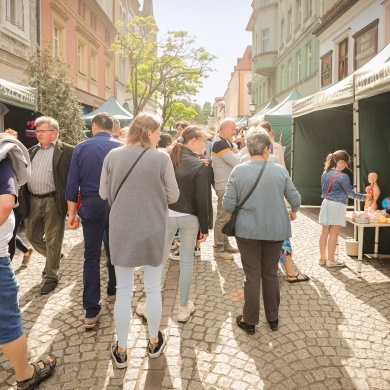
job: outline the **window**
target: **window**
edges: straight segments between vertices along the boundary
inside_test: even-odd
[[[306,0],[306,15],[307,15],[311,14],[312,10],[312,0]]]
[[[269,30],[268,28],[261,31],[262,35],[262,51],[260,52],[268,52],[269,50]]]
[[[292,9],[290,8],[288,12],[288,37],[291,37],[292,33]]]
[[[310,43],[307,47],[307,67],[306,72],[308,76],[312,73],[312,47]]]
[[[90,66],[90,77],[93,81],[97,81],[98,77],[98,65],[97,54],[97,50],[93,49],[91,49]]]
[[[271,4],[271,0],[264,0],[264,6],[269,6]]]
[[[288,63],[288,86],[292,85],[293,81],[293,74],[292,61],[291,59]]]
[[[281,68],[281,88],[282,92],[284,90],[286,86],[285,85],[285,69],[284,64]]]
[[[302,68],[301,59],[301,53],[298,53],[297,56],[297,82],[301,81]]]
[[[24,5],[22,1],[18,0],[6,0],[6,20],[12,24],[12,25],[21,30],[24,30]]]
[[[285,22],[284,17],[281,22],[281,29],[280,33],[281,41],[281,45],[285,44],[284,43],[284,34],[285,26]]]
[[[95,14],[91,11],[90,17],[91,19],[90,24],[92,29],[95,30],[96,30],[97,26],[97,18]]]
[[[85,4],[83,0],[79,0],[78,3],[78,13],[81,18],[85,19],[85,12],[86,8]]]
[[[5,16],[4,25],[9,31],[18,35],[26,40],[29,40],[29,16],[30,0],[2,0],[5,10]]]
[[[266,101],[266,84],[267,83],[263,82],[262,91],[262,100],[263,102]]]
[[[341,80],[345,78],[348,74],[348,38],[345,38],[344,40],[339,43],[339,49],[338,70],[338,80]]]
[[[78,43],[77,52],[77,57],[78,73],[84,75],[85,75],[85,45],[83,42],[79,41]]]
[[[301,22],[302,11],[301,8],[301,0],[296,0],[296,27],[300,26]]]
[[[110,61],[106,61],[105,74],[106,89],[110,89],[111,79],[111,65]]]
[[[54,26],[53,29],[53,55],[56,57],[60,57],[60,29],[56,26]]]
[[[105,43],[108,45],[112,44],[111,43],[111,35],[109,30],[107,29],[105,29]]]

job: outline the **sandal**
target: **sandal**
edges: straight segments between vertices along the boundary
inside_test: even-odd
[[[51,361],[46,358],[42,360],[42,359],[37,362],[29,363],[34,366],[34,372],[33,376],[29,379],[22,381],[17,381],[17,387],[26,390],[31,390],[37,387],[41,381],[46,379],[51,376],[53,372],[56,365],[56,359],[52,354],[47,356],[53,360]],[[43,363],[43,368],[40,367],[39,363]]]
[[[286,280],[290,283],[295,283],[309,281],[310,279],[311,278],[304,274],[298,273],[298,274],[294,276],[288,275],[287,274],[287,278],[296,278],[293,280]],[[303,277],[300,280],[299,276]]]

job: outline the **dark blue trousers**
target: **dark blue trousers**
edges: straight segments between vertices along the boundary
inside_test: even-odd
[[[104,243],[108,260],[107,264],[108,270],[108,278],[107,295],[116,295],[116,284],[115,271],[114,267],[111,263],[108,245],[109,206],[107,201],[102,199],[98,196],[92,197],[82,197],[81,204],[78,214],[81,219],[84,238],[84,260],[83,281],[84,285],[83,296],[83,306],[86,311],[86,318],[94,318],[100,311],[101,307],[99,303],[100,299],[100,270],[101,248],[103,237],[106,236]]]

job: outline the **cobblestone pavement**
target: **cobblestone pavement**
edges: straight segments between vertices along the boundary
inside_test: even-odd
[[[45,259],[34,253],[28,269],[20,268],[21,254],[17,253],[13,264],[20,283],[20,302],[32,360],[51,351],[58,357],[58,365],[53,377],[41,384],[40,389],[184,389],[188,390],[249,389],[390,389],[390,302],[387,296],[390,290],[390,262],[383,260],[364,260],[362,279],[356,277],[357,261],[345,254],[345,237],[353,235],[351,226],[344,230],[340,242],[340,257],[348,265],[342,269],[331,269],[317,265],[319,256],[317,243],[320,231],[317,221],[318,209],[302,208],[298,218],[293,224],[294,261],[298,270],[311,276],[311,282],[290,284],[286,281],[284,273],[280,270],[281,301],[279,331],[273,332],[267,327],[262,308],[260,321],[254,336],[249,336],[235,325],[235,315],[242,313],[243,299],[243,274],[239,255],[232,261],[214,260],[212,253],[212,235],[202,247],[202,258],[195,262],[193,283],[190,297],[196,305],[196,310],[188,324],[177,323],[178,306],[177,283],[179,271],[177,260],[167,263],[164,296],[163,325],[169,335],[166,352],[157,359],[151,360],[146,356],[147,326],[135,313],[136,303],[144,297],[141,270],[137,270],[133,300],[129,347],[130,365],[125,371],[114,368],[110,357],[109,346],[115,339],[112,304],[103,304],[100,322],[96,330],[87,332],[83,329],[82,285],[83,243],[81,231],[66,231],[60,273],[60,283],[54,293],[44,296],[39,295],[40,277]],[[0,390],[14,389],[15,379],[9,362],[0,353]],[[103,258],[102,263],[102,297],[105,297],[106,271]]]

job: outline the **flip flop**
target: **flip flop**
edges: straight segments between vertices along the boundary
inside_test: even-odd
[[[298,273],[295,277],[295,275],[293,276],[287,275],[287,278],[296,278],[292,280],[286,280],[290,283],[292,283],[305,282],[311,280],[309,279],[311,278],[304,274]],[[301,278],[303,279],[299,279],[299,276],[303,277]]]

